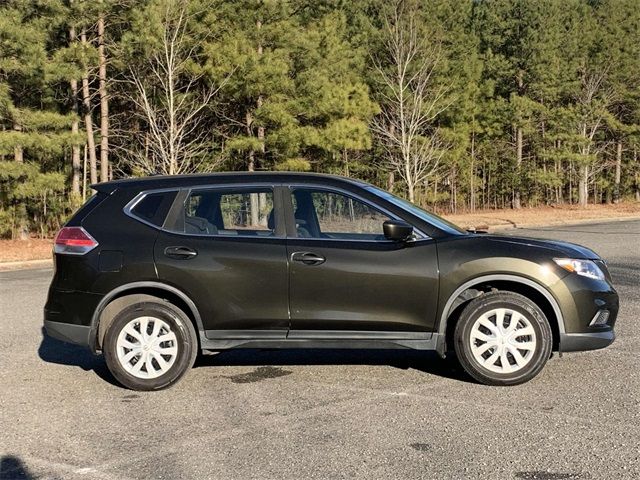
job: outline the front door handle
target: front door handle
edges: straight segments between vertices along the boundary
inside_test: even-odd
[[[194,250],[188,247],[182,246],[173,246],[165,248],[164,252],[165,256],[172,258],[181,259],[189,259],[197,256],[197,251]]]
[[[326,258],[320,255],[310,252],[296,252],[291,255],[291,260],[294,261],[303,263],[306,265],[319,265],[325,262]]]

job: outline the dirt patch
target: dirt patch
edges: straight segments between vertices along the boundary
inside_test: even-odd
[[[279,367],[264,366],[260,367],[257,367],[254,371],[247,373],[225,377],[230,379],[234,383],[238,383],[240,384],[257,382],[269,379],[278,378],[284,376],[290,375],[292,372]]]
[[[52,259],[52,251],[53,239],[29,239],[27,240],[0,240],[0,263],[5,262],[14,262],[47,259]]]
[[[409,445],[411,446],[410,447],[417,451],[422,452],[428,452],[431,450],[431,446],[429,444],[425,443],[413,443]]]
[[[559,473],[544,471],[527,471],[523,472],[516,472],[515,476],[517,479],[530,480],[554,480],[577,479],[588,478],[588,476],[580,473]]]
[[[584,208],[573,206],[564,206],[528,208],[523,208],[519,210],[485,210],[472,213],[446,214],[442,216],[462,228],[495,229],[525,226],[537,226],[567,224],[585,221],[608,220],[640,217],[640,203],[625,203],[616,205],[590,205]]]

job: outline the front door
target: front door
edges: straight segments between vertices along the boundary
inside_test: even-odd
[[[376,207],[346,192],[318,187],[310,187],[291,188],[290,222],[295,222],[295,237],[287,240],[287,251],[290,267],[290,284],[291,338],[299,331],[316,331],[320,336],[343,332],[432,332],[437,307],[438,287],[437,255],[435,242],[428,238],[418,238],[411,242],[401,243],[388,240],[383,235],[383,222],[392,218]]]
[[[207,337],[212,339],[253,337],[258,338],[285,338],[289,326],[288,307],[288,277],[284,227],[273,187],[227,187],[193,189],[187,195],[182,210],[175,215],[175,225],[161,232],[153,249],[159,278],[183,290],[198,306]]]

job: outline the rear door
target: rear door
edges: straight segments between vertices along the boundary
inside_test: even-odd
[[[396,332],[432,332],[437,307],[438,289],[437,255],[435,242],[424,235],[407,244],[386,240],[382,227],[384,221],[394,218],[391,214],[349,192],[321,187],[291,187],[289,210],[289,218],[295,238],[289,238],[287,252],[290,262],[290,281],[291,339],[301,335],[313,336],[340,335],[346,332],[374,333],[379,331]]]
[[[202,318],[207,337],[212,339],[241,338],[249,335],[255,338],[285,338],[289,324],[288,311],[288,280],[284,221],[281,215],[280,201],[274,185],[209,187],[194,188],[182,195],[158,237],[153,251],[160,279],[184,291],[196,303]]]

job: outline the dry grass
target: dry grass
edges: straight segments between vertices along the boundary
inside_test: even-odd
[[[464,228],[491,229],[509,228],[515,226],[536,226],[564,224],[593,220],[607,220],[640,217],[640,203],[624,203],[616,205],[590,205],[585,208],[574,206],[563,206],[528,208],[523,208],[519,210],[485,210],[472,213],[450,214],[442,215],[448,220]]]
[[[0,240],[0,262],[13,262],[33,260],[48,259],[52,258],[52,249],[53,239],[32,239],[27,240]]]
[[[462,214],[442,215],[447,219],[464,228],[493,229],[508,228],[514,226],[552,225],[563,224],[592,220],[607,220],[640,217],[640,203],[626,203],[617,205],[590,205],[584,209],[574,206],[565,206],[530,208],[524,208],[520,210],[488,210]],[[25,241],[15,240],[0,240],[0,263],[47,259],[51,259],[52,239],[30,239]]]

